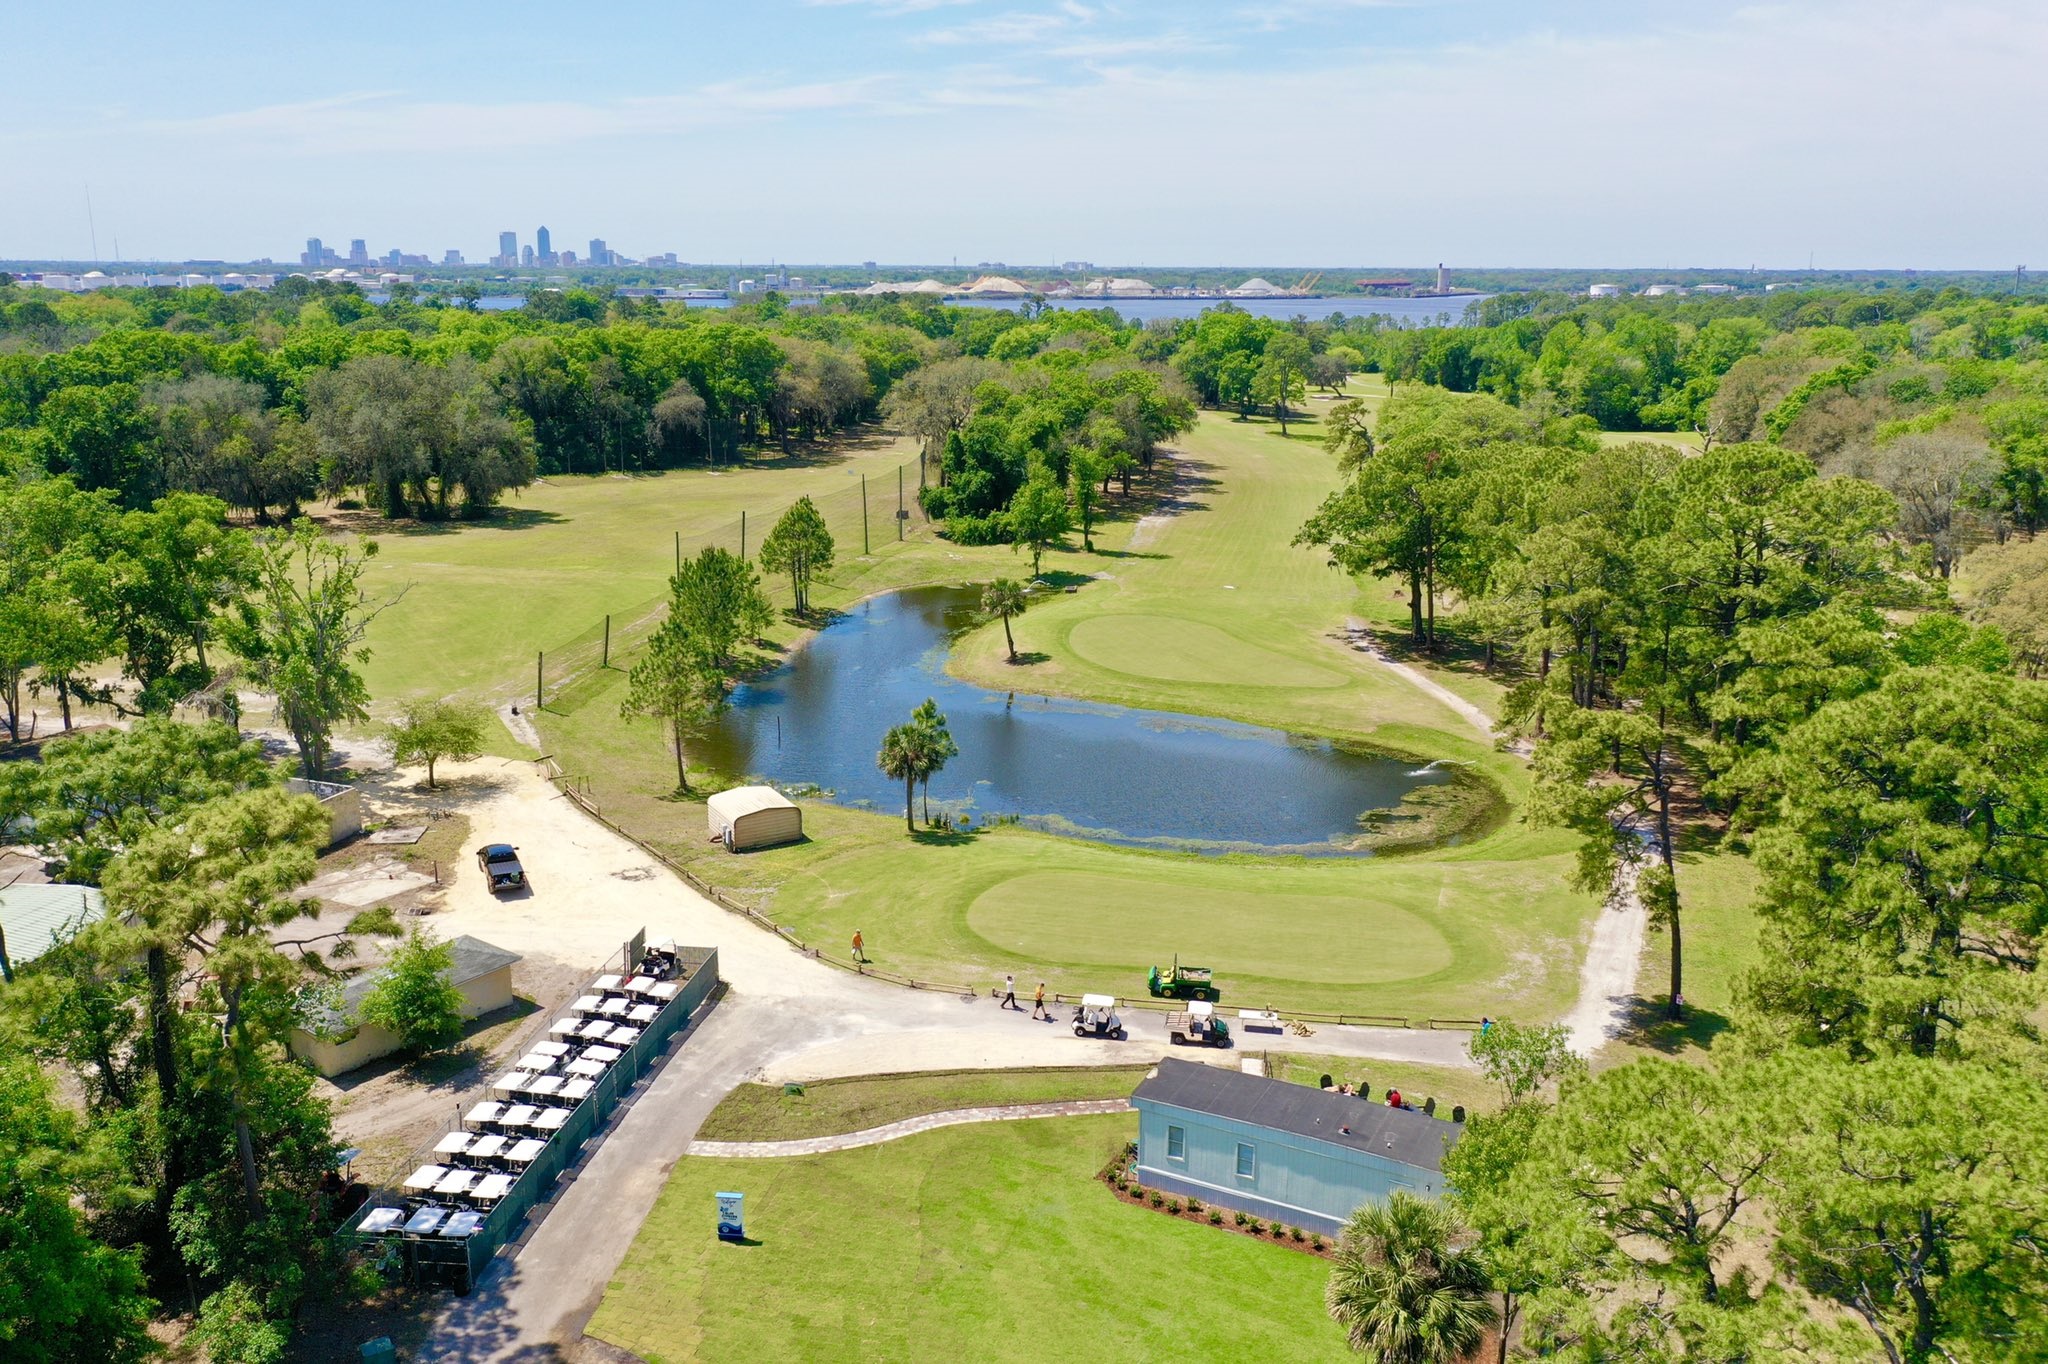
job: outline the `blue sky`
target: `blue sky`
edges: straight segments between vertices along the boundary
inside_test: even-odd
[[[601,236],[629,255],[671,250],[692,261],[1260,263],[1684,266],[2048,267],[2048,189],[2035,146],[2048,115],[2048,6],[2032,0],[1809,0],[1772,4],[1507,0],[1182,0],[756,0],[752,4],[370,3],[304,6],[104,1],[88,8],[22,5],[0,22],[0,259],[91,255],[84,197],[90,183],[102,256],[163,257],[294,258],[306,237],[485,258],[502,230],[549,225],[559,247]]]

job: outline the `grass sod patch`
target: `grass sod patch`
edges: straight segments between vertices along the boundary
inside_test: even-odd
[[[802,1095],[787,1095],[781,1085],[744,1084],[732,1091],[706,1119],[698,1133],[699,1140],[778,1141],[855,1132],[930,1113],[974,1107],[1127,1097],[1147,1072],[1143,1066],[921,1072],[841,1078],[804,1083]]]
[[[1317,1258],[1121,1204],[1092,1177],[1137,1129],[1133,1115],[975,1125],[937,1130],[877,1146],[813,1157],[764,1160],[683,1159],[678,1165],[588,1327],[589,1334],[658,1364],[713,1358],[872,1361],[1004,1358],[1084,1346],[1089,1356],[1129,1360],[1194,1358],[1338,1361],[1352,1357],[1321,1303],[1328,1266]],[[751,1245],[719,1245],[714,1238],[714,1191],[742,1190]]]

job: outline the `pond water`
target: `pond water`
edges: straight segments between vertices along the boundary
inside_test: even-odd
[[[982,821],[993,815],[1015,815],[1028,826],[1110,842],[1208,851],[1280,851],[1310,855],[1351,854],[1362,812],[1393,806],[1415,788],[1451,780],[1447,772],[1310,737],[1214,719],[983,689],[948,677],[944,663],[953,636],[975,623],[978,588],[931,588],[872,597],[821,631],[783,666],[735,692],[733,708],[699,746],[701,759],[727,772],[763,779],[787,790],[813,786],[838,803],[901,813],[902,785],[879,772],[875,759],[883,734],[930,696],[947,716],[960,752],[931,785],[932,808]]]

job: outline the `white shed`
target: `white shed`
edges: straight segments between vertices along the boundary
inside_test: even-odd
[[[729,850],[738,851],[798,841],[803,838],[802,817],[799,807],[772,787],[758,785],[734,788],[712,795],[707,802],[709,835],[715,840],[725,842]]]

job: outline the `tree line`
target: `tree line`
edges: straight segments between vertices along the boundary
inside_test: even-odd
[[[1530,818],[1576,834],[1581,886],[1637,894],[1671,956],[1664,1013],[1685,1022],[1684,863],[1705,852],[1748,852],[1759,874],[1757,955],[1740,974],[1729,1030],[1703,1061],[1636,1060],[1589,1077],[1563,1053],[1562,1030],[1512,1029],[1473,1050],[1504,1078],[1502,1113],[1472,1121],[1447,1162],[1447,1209],[1361,1215],[1330,1307],[1382,1359],[1458,1358],[1493,1324],[1500,1354],[1573,1360],[2014,1359],[2048,1348],[2044,1108],[2037,942],[2048,919],[2048,694],[1995,619],[1962,611],[1934,557],[1900,517],[1896,493],[1771,442],[1712,444],[1701,454],[1653,444],[1602,445],[1573,422],[1483,396],[1399,387],[1379,418],[1330,435],[1347,480],[1300,533],[1345,570],[1405,581],[1418,645],[1443,649],[1434,600],[1463,645],[1513,673],[1503,722],[1534,745]],[[1402,1353],[1383,1342],[1417,1330],[1427,1302],[1447,1303],[1435,1353]]]

